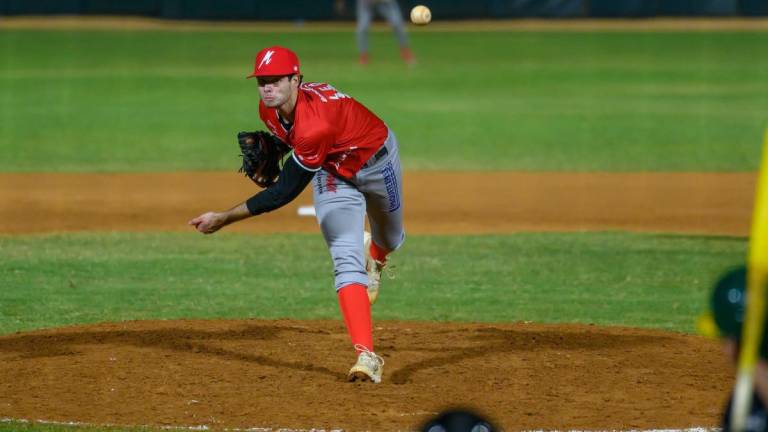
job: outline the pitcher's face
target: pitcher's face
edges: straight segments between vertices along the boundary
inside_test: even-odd
[[[298,88],[298,77],[295,75],[289,75],[287,76],[265,76],[257,78],[258,82],[259,95],[265,106],[271,108],[279,107],[289,101],[292,93]]]

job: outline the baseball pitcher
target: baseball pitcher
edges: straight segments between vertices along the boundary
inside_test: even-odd
[[[264,190],[227,211],[205,213],[188,222],[200,233],[211,234],[228,224],[282,207],[293,200],[311,181],[317,218],[333,261],[337,296],[346,327],[358,358],[348,375],[350,381],[360,380],[380,383],[384,360],[373,352],[371,306],[378,296],[381,272],[385,268],[388,254],[401,246],[405,238],[403,226],[402,178],[396,137],[383,121],[357,101],[326,83],[303,83],[298,56],[285,47],[275,46],[261,50],[256,56],[254,70],[247,78],[257,78],[260,99],[259,115],[270,132],[241,132],[237,137],[243,156],[242,171]],[[370,235],[363,230],[366,212],[371,230]]]

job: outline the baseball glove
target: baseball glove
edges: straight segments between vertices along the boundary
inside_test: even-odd
[[[282,161],[283,157],[288,153],[289,148],[272,134],[264,131],[258,131],[254,132],[238,132],[238,142],[241,150],[242,164],[238,172],[242,172],[255,183],[260,187],[265,188],[274,184],[281,171]]]

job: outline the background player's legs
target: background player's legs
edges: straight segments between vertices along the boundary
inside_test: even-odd
[[[368,0],[357,0],[357,6],[356,10],[357,30],[356,32],[359,55],[359,62],[362,64],[367,64],[369,60],[368,49],[368,34],[372,19],[372,10]]]
[[[377,10],[389,23],[392,27],[399,44],[401,55],[404,61],[410,64],[415,61],[413,54],[409,47],[408,39],[405,28],[405,24],[403,19],[401,10],[397,1],[393,0],[391,1],[382,2],[377,4]]]
[[[319,224],[333,260],[336,287],[340,308],[353,345],[360,352],[359,346],[372,351],[373,347],[370,307],[367,291],[368,278],[364,263],[363,240],[365,201],[363,194],[352,185],[337,178],[321,169],[316,175],[313,181],[313,189],[314,203]]]

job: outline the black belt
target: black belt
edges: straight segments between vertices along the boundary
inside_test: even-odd
[[[388,150],[386,146],[387,145],[382,145],[382,147],[371,157],[368,160],[363,166],[363,168],[367,168],[374,165],[377,162],[384,157],[388,155]]]

